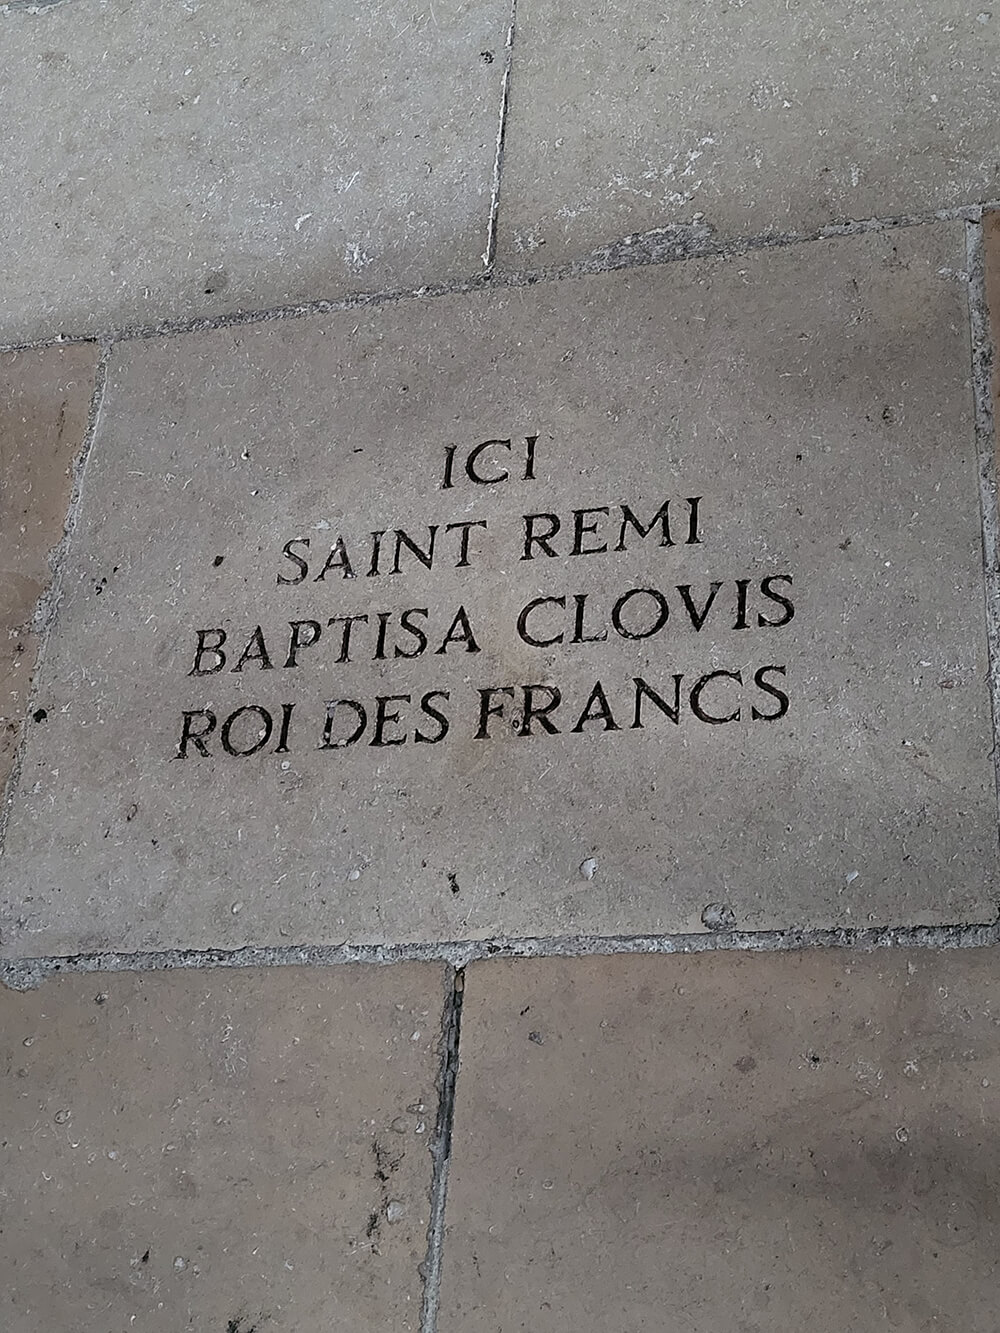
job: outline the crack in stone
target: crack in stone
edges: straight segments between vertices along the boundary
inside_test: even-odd
[[[493,270],[496,254],[500,196],[510,98],[510,90],[516,22],[516,12],[517,0],[511,0],[511,9],[505,47],[505,61],[501,84],[500,110],[492,179],[489,217],[486,248],[482,257],[485,271]]]
[[[464,990],[464,971],[457,968],[452,977],[442,1017],[441,1064],[437,1087],[438,1095],[438,1109],[434,1138],[431,1144],[433,1168],[430,1196],[431,1204],[427,1235],[428,1243],[426,1257],[419,1269],[424,1284],[420,1326],[420,1333],[436,1333],[439,1304],[445,1229],[444,1224],[454,1118],[456,1085],[459,1068],[462,1006]]]

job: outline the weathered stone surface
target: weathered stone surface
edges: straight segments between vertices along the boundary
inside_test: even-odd
[[[948,225],[759,253],[740,261],[686,264],[125,346],[116,349],[62,602],[38,687],[47,718],[31,730],[4,851],[4,949],[13,957],[100,949],[685,930],[730,923],[745,927],[992,920],[997,879],[997,832],[962,226]],[[560,531],[525,560],[524,514],[556,514]],[[463,466],[473,445],[498,438],[472,469],[508,480],[475,485]],[[437,528],[431,570],[394,532],[426,549]],[[652,520],[668,498],[669,538]]]
[[[996,149],[993,73],[997,50],[997,11],[940,0],[921,0],[896,14],[850,0],[818,8],[801,0],[757,0],[720,7],[693,3],[639,15],[633,5],[570,6],[559,0],[519,0],[500,218],[500,262],[521,266],[562,262],[631,233],[677,224],[714,229],[721,237],[811,231],[834,221],[913,214],[998,198],[1000,163]]]
[[[1000,346],[1000,211],[988,211],[983,218],[984,262],[985,294],[993,349],[992,384],[993,392],[992,397],[994,420],[1000,419],[1000,357],[996,354]]]
[[[914,1333],[940,1327],[986,1332],[995,1325],[1000,1059],[995,955],[991,952],[855,955],[839,952],[792,955],[639,957],[478,965],[467,973],[446,1228],[441,1333],[683,1328],[694,1333],[810,1328],[819,1333],[884,1327]]]
[[[485,245],[498,115],[507,4],[441,0],[430,9],[394,3],[348,6],[301,0],[270,6],[235,0],[224,5],[162,4],[155,0],[77,1],[49,6],[0,5],[5,61],[19,72],[18,96],[6,98],[0,114],[4,152],[4,279],[0,289],[0,337],[5,340],[215,313],[422,283],[476,270]]]
[[[428,1213],[437,1039],[443,995],[442,969],[404,966],[385,970],[355,968],[65,977],[27,994],[3,993],[1,1105],[3,1125],[0,1246],[2,1326],[11,1333],[100,1333],[133,1327],[172,1333],[191,1327],[240,1333],[266,1328],[281,1333],[321,1328],[418,1330]]]
[[[50,579],[49,553],[61,540],[70,497],[72,464],[84,442],[99,353],[91,344],[8,355],[0,359],[0,792],[7,780],[26,709],[37,649],[32,623],[37,604]]]

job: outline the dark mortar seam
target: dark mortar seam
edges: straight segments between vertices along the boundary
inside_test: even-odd
[[[254,946],[237,949],[167,949],[155,951],[108,952],[0,960],[0,982],[15,990],[31,990],[54,975],[132,972],[186,969],[290,966],[389,965],[404,962],[445,963],[460,970],[473,963],[493,959],[524,959],[642,954],[691,954],[716,951],[774,952],[834,948],[866,953],[893,948],[926,949],[958,949],[1000,946],[1000,919],[989,923],[924,926],[894,926],[807,928],[642,935],[590,935],[498,938],[468,941],[417,942],[391,945],[365,944],[309,945],[272,947]]]
[[[979,222],[983,211],[1000,207],[1000,201],[963,205],[927,213],[855,220],[829,225],[807,233],[783,232],[740,238],[719,238],[704,224],[681,224],[633,234],[593,250],[581,258],[548,268],[518,270],[492,269],[463,278],[411,288],[359,293],[215,315],[163,321],[152,325],[132,325],[78,334],[62,332],[48,338],[17,341],[0,345],[0,354],[43,349],[51,346],[82,342],[117,343],[171,337],[383,306],[413,300],[522,288],[550,282],[693,259],[738,259],[753,252],[951,221]]]
[[[442,1017],[441,1064],[438,1080],[438,1108],[433,1142],[431,1148],[433,1164],[426,1256],[422,1266],[423,1293],[419,1333],[436,1333],[440,1296],[445,1228],[445,1214],[454,1122],[455,1096],[460,1060],[461,1021],[464,989],[464,971],[460,967],[451,974]]]

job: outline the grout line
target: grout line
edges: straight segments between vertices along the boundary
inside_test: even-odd
[[[107,370],[112,348],[110,344],[104,344],[98,360],[83,441],[72,465],[70,494],[61,538],[49,554],[50,577],[36,604],[30,624],[30,630],[37,640],[36,657],[18,741],[9,775],[0,795],[0,852],[3,848],[14,793],[19,783],[27,741],[27,720],[34,710],[38,695],[41,672],[59,601],[62,594],[64,574],[70,545],[77,526],[87,465],[96,436],[107,383]]]
[[[986,291],[986,262],[983,223],[968,222],[966,228],[971,348],[971,370],[974,400],[975,433],[981,510],[985,593],[985,611],[989,656],[989,676],[993,721],[993,760],[999,816],[1000,812],[1000,511],[998,505],[995,432],[992,399],[992,377],[994,353]]]
[[[277,947],[251,946],[239,949],[174,949],[134,952],[111,952],[0,960],[0,983],[16,990],[33,989],[53,975],[192,969],[291,966],[388,965],[404,962],[446,963],[457,969],[489,959],[527,959],[638,954],[689,954],[717,951],[776,952],[823,948],[843,948],[865,953],[890,948],[962,949],[1000,946],[1000,919],[990,923],[944,925],[805,928],[642,935],[525,937],[394,944],[368,944],[306,945]]]
[[[491,187],[490,212],[488,225],[486,249],[482,257],[484,269],[491,273],[495,264],[500,197],[506,133],[510,96],[510,88],[516,21],[517,0],[511,0],[510,18],[505,45],[505,61],[501,84],[500,110]]]
[[[458,968],[453,976],[450,990],[445,1000],[441,1044],[442,1060],[438,1086],[439,1099],[434,1141],[432,1146],[433,1166],[430,1215],[427,1234],[428,1244],[426,1258],[422,1267],[424,1290],[421,1313],[420,1333],[436,1333],[443,1259],[446,1199],[450,1166],[456,1085],[460,1062],[461,1021],[464,987],[464,972]]]
[[[962,205],[926,213],[854,220],[830,225],[805,233],[791,231],[738,238],[720,238],[705,224],[680,224],[629,235],[596,249],[578,259],[548,268],[516,270],[486,270],[467,277],[417,287],[358,293],[217,315],[168,320],[150,325],[130,325],[83,333],[62,332],[51,337],[0,343],[0,355],[45,349],[52,346],[81,342],[117,343],[170,337],[362,309],[413,300],[466,294],[486,290],[516,289],[542,283],[692,259],[735,259],[759,251],[950,221],[978,222],[984,209],[1000,207],[1000,201]]]

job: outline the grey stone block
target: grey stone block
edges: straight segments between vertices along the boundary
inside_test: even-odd
[[[572,7],[561,0],[519,0],[499,229],[499,262],[519,267],[557,264],[634,232],[693,223],[725,239],[769,233],[805,233],[844,220],[917,214],[998,198],[1000,190],[993,89],[1000,17],[994,11],[942,0],[924,0],[896,12],[848,0],[817,8],[800,0],[739,0],[723,5],[688,4],[648,13],[628,4]]]
[[[18,72],[18,91],[0,109],[5,182],[0,210],[5,241],[0,303],[0,338],[9,341],[269,307],[358,291],[407,288],[477,269],[486,240],[499,105],[506,5],[443,0],[419,10],[394,2],[348,7],[304,0],[275,5],[127,0],[70,1],[35,12],[19,7],[0,16],[5,62]]]

